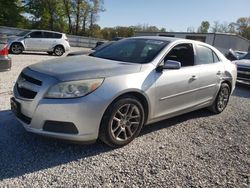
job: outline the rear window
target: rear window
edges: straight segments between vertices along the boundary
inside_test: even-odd
[[[62,38],[62,34],[54,33],[54,38]]]

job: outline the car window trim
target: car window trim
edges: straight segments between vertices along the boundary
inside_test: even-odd
[[[198,46],[206,47],[206,48],[210,49],[213,53],[213,55],[214,53],[217,57],[219,61],[217,62],[214,61],[214,54],[213,56],[213,62],[208,64],[212,64],[217,63],[222,61],[214,50],[208,46],[203,44],[195,44],[195,50],[197,51]],[[193,66],[202,65],[209,65],[207,64],[197,64],[197,53],[195,56],[195,65]]]
[[[160,60],[157,65],[156,68],[163,64],[164,62],[164,60],[165,58],[172,49],[176,46],[182,44],[191,44],[193,49],[194,61],[195,64],[195,51],[194,45],[196,45],[192,42],[181,41],[181,42],[174,43],[173,45],[169,47],[167,44],[166,48],[169,48]],[[181,69],[184,68],[192,67],[196,65],[194,64],[193,66],[187,66],[181,67]]]

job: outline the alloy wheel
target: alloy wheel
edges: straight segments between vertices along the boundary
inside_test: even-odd
[[[17,54],[18,54],[22,53],[23,49],[21,45],[19,44],[13,44],[11,47],[11,49],[12,53]]]
[[[225,87],[221,89],[218,97],[217,106],[219,111],[223,111],[227,105],[229,98],[229,91],[227,87]]]
[[[64,52],[64,49],[62,47],[58,46],[59,47],[55,47],[54,53],[56,54],[54,55],[61,56],[62,56]]]
[[[132,137],[136,132],[140,124],[142,118],[139,108],[134,104],[125,104],[119,108],[114,115],[111,122],[111,133],[114,139],[115,139],[118,141],[126,141]]]

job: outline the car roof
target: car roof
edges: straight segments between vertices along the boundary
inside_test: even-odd
[[[60,34],[64,34],[65,33],[55,32],[57,31],[44,30],[33,30],[33,29],[29,31],[33,32],[36,31],[47,32]]]
[[[137,39],[137,38],[140,39],[147,39],[156,40],[160,40],[172,42],[174,41],[181,40],[178,38],[170,37],[156,36],[140,36],[136,37],[131,37]]]
[[[195,40],[186,39],[173,37],[157,36],[139,36],[137,37],[133,37],[131,38],[140,39],[145,39],[158,40],[167,41],[171,43],[174,42],[184,42],[198,44],[210,47],[210,48],[214,48],[214,47],[204,42],[202,42]]]

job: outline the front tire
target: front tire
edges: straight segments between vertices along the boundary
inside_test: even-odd
[[[230,93],[231,89],[230,91],[230,87],[227,83],[223,83],[222,82],[221,87],[214,102],[208,109],[216,114],[218,114],[222,112],[226,107],[229,101]]]
[[[13,43],[10,47],[10,53],[15,54],[21,54],[23,52],[24,48],[23,48],[22,44],[18,43]]]
[[[59,45],[54,47],[54,51],[53,51],[56,56],[62,56],[64,53],[65,52],[63,47]]]
[[[132,96],[124,96],[110,105],[103,116],[99,132],[99,137],[103,142],[112,147],[120,147],[125,145],[131,142],[134,138],[138,136],[142,128],[144,121],[145,115],[142,104],[140,103],[138,99]]]

